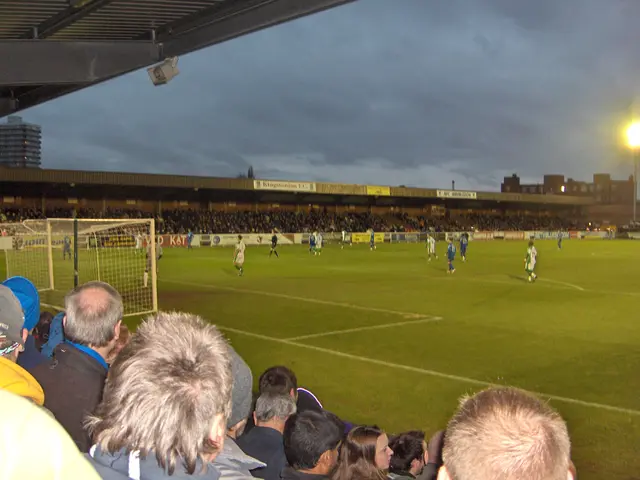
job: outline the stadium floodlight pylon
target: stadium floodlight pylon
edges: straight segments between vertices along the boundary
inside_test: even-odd
[[[0,231],[7,232],[0,246],[5,252],[7,277],[19,275],[30,279],[41,293],[41,300],[43,305],[62,310],[64,305],[64,296],[77,285],[95,280],[110,283],[122,296],[125,316],[140,315],[157,311],[156,235],[154,219],[53,219],[27,220],[20,223],[10,223],[0,224]],[[147,266],[147,247],[150,251],[151,267],[149,274],[151,281],[148,287],[144,287],[144,273]],[[70,252],[65,251],[65,238],[70,246]]]

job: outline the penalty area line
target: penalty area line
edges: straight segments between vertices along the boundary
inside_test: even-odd
[[[496,387],[504,385],[489,382],[462,376],[395,363],[357,355],[351,354],[336,350],[296,342],[289,339],[282,339],[245,331],[233,328],[216,325],[220,330],[254,338],[319,352],[347,359],[415,373],[428,376],[446,379],[472,385],[483,387]],[[640,416],[640,410],[631,409],[555,395],[540,392],[528,391],[537,396],[547,398],[559,402],[624,414],[632,416]]]
[[[267,291],[239,288],[202,283],[163,279],[158,279],[159,282],[218,290],[257,295],[296,301],[325,305],[351,309],[400,316],[406,319],[435,321],[435,319],[441,320],[441,318],[431,315],[412,312],[399,311],[375,307],[371,307],[348,303],[297,296]]]
[[[536,281],[548,282],[549,283],[566,286],[582,292],[586,291],[586,289],[577,285],[570,283],[551,279],[544,277],[540,278],[539,277]]]
[[[392,323],[366,326],[347,329],[337,330],[299,336],[287,338],[284,340],[291,341],[297,341],[305,339],[317,338],[321,337],[337,335],[348,333],[360,332],[379,329],[394,328],[392,327],[411,325],[429,323],[444,320],[440,317],[429,317],[423,319]]]

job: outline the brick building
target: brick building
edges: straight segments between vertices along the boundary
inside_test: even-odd
[[[501,187],[502,193],[517,193],[555,195],[568,195],[578,197],[589,197],[599,204],[609,205],[613,204],[622,205],[633,204],[634,184],[632,176],[625,180],[618,180],[612,179],[610,174],[594,174],[592,182],[581,181],[555,174],[544,175],[542,183],[532,184],[522,184],[518,175],[514,174],[509,177],[505,177]]]

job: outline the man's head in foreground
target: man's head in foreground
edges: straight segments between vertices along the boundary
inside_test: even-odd
[[[343,437],[344,427],[335,416],[327,412],[306,411],[298,414],[291,415],[286,422],[283,434],[284,447],[286,458],[291,468],[298,471],[311,474],[327,476],[335,469],[338,459],[338,450]]]
[[[159,464],[171,474],[183,469],[192,474],[198,466],[213,460],[223,445],[227,419],[231,410],[231,394],[233,382],[229,346],[214,326],[192,314],[160,312],[142,323],[115,360],[109,371],[102,402],[88,422],[94,441],[103,452],[113,454],[123,450],[138,450],[142,456],[154,453]]]
[[[469,398],[465,398],[447,428],[443,455],[445,464],[440,470],[437,480],[570,480],[574,477],[570,472],[570,442],[566,424],[556,411],[536,397],[519,389],[506,387],[487,389]]]
[[[259,379],[259,393],[286,394],[290,394],[295,400],[297,397],[297,379],[295,373],[287,367],[283,366],[275,366],[269,368],[262,373]]]
[[[75,288],[65,297],[65,311],[64,326],[65,338],[71,342],[89,347],[98,352],[103,358],[107,358],[117,341],[119,336],[121,323],[123,316],[123,303],[119,292],[107,283],[96,281],[91,281]]]
[[[256,400],[256,407],[254,413],[254,421],[257,426],[271,428],[282,433],[284,429],[286,420],[296,412],[296,404],[294,399],[288,394],[280,394],[264,393]]]

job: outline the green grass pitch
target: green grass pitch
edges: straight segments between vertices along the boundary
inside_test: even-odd
[[[353,422],[375,423],[391,432],[420,428],[430,433],[443,427],[455,409],[459,397],[490,384],[510,384],[538,393],[549,400],[568,422],[573,444],[573,456],[581,479],[637,480],[640,469],[640,271],[640,243],[621,241],[565,241],[563,251],[558,251],[555,241],[537,242],[539,281],[527,284],[523,267],[526,242],[471,242],[466,263],[456,260],[456,274],[447,276],[443,241],[438,244],[440,259],[429,264],[423,244],[381,245],[372,253],[365,244],[351,247],[326,246],[321,256],[310,256],[305,246],[280,247],[280,258],[268,258],[268,246],[246,248],[245,277],[239,278],[232,267],[232,249],[196,248],[191,251],[165,248],[159,275],[159,301],[161,308],[194,312],[221,327],[257,375],[268,366],[285,363],[295,369],[301,385],[312,389],[328,409]]]

